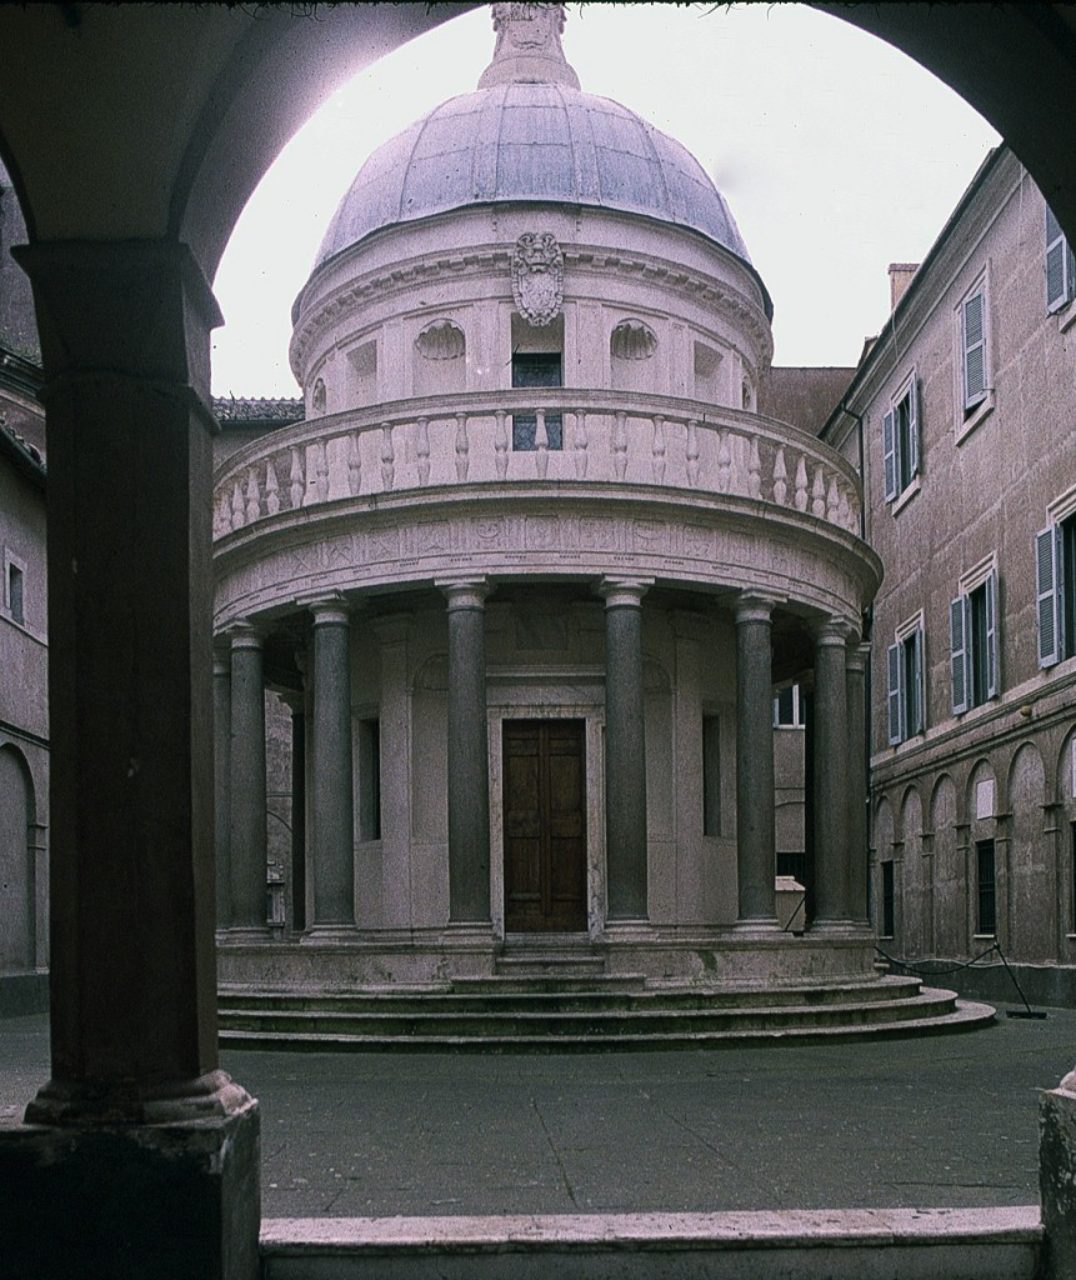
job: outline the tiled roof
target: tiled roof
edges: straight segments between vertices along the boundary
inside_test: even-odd
[[[265,423],[286,424],[302,420],[305,415],[305,407],[302,398],[226,397],[214,397],[212,403],[214,413],[220,423]]]

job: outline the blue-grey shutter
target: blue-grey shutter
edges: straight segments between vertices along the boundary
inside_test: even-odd
[[[909,455],[907,472],[909,476],[916,476],[919,471],[920,441],[919,409],[920,389],[918,378],[913,378],[908,394],[909,410],[909,426],[908,430],[909,448]]]
[[[986,695],[988,699],[998,696],[1000,686],[999,673],[998,630],[998,576],[996,570],[991,570],[985,582],[986,646]]]
[[[925,728],[924,648],[924,633],[920,627],[910,638],[913,648],[913,689],[908,692],[907,699],[909,704],[907,713],[906,736],[922,733]]]
[[[964,406],[966,410],[972,408],[984,399],[986,392],[985,339],[985,295],[981,288],[963,303],[962,310],[964,393]]]
[[[968,701],[967,656],[966,597],[961,595],[951,601],[950,608],[951,672],[951,708],[954,715],[961,714],[968,710]]]
[[[897,481],[895,427],[895,413],[891,411],[884,415],[883,422],[883,452],[885,501],[892,501],[897,495]]]
[[[1046,207],[1046,250],[1045,254],[1046,300],[1048,313],[1057,311],[1068,302],[1069,287],[1071,276],[1069,272],[1069,260],[1070,254],[1065,237],[1052,211]]]
[[[896,644],[887,648],[888,693],[887,697],[888,719],[888,741],[890,745],[899,744],[903,739],[901,718],[902,702],[902,669],[900,645]]]
[[[1059,662],[1062,651],[1060,595],[1057,570],[1059,559],[1057,548],[1059,543],[1057,526],[1051,526],[1035,535],[1036,598],[1038,633],[1038,658],[1040,667],[1044,668]]]

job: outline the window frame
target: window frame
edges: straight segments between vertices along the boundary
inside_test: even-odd
[[[3,610],[9,621],[22,628],[29,629],[27,618],[28,575],[26,562],[9,548],[4,547],[3,585]],[[17,617],[13,604],[12,584],[13,580],[13,570],[19,575],[20,585],[20,607]]]
[[[1033,537],[1033,556],[1035,579],[1036,630],[1036,647],[1039,670],[1047,669],[1076,655],[1076,486],[1052,504],[1048,510],[1049,524]]]
[[[925,679],[926,675],[924,615],[922,610],[896,629],[894,643],[886,649],[887,700],[887,741],[890,746],[898,746],[911,739],[925,734],[927,725]],[[912,670],[911,687],[909,691],[908,667]],[[914,709],[914,727],[911,713]]]
[[[914,368],[904,379],[890,400],[890,409],[883,415],[882,432],[883,464],[882,472],[885,501],[894,504],[893,513],[900,509],[901,501],[916,484],[921,471],[922,439],[921,430],[922,408],[921,384]],[[907,403],[907,441],[900,430],[900,410]]]
[[[954,386],[956,421],[956,443],[961,444],[989,414],[995,406],[996,394],[992,384],[994,366],[990,266],[989,261],[975,276],[954,307]],[[969,344],[967,340],[967,308],[976,297],[981,297],[981,339]],[[968,385],[968,356],[973,349],[981,349],[981,370],[982,386],[969,394]]]
[[[951,600],[949,608],[950,643],[950,707],[953,715],[961,715],[998,697],[1000,693],[999,598],[999,580],[996,555],[992,554],[960,579],[959,594]],[[976,608],[975,597],[979,591],[983,591],[984,628],[983,641],[986,651],[980,654],[974,619]],[[975,677],[978,670],[982,670],[982,697],[978,696]]]

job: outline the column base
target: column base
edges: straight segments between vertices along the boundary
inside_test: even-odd
[[[263,926],[232,926],[220,928],[216,931],[216,941],[218,945],[227,945],[233,943],[240,945],[249,945],[253,943],[273,941],[273,933],[269,925]]]
[[[863,933],[865,929],[863,925],[848,919],[815,919],[811,924],[808,933],[845,936],[856,935]]]
[[[0,1123],[0,1185],[19,1189],[3,1218],[3,1271],[14,1276],[108,1277],[115,1280],[256,1280],[260,1273],[258,1247],[260,1220],[258,1103],[233,1086],[246,1099],[227,1114],[165,1124],[65,1123],[61,1126]]]
[[[353,924],[326,924],[314,924],[299,938],[300,945],[311,946],[327,945],[331,946],[355,941],[359,935],[358,927]]]
[[[750,917],[739,919],[731,926],[731,931],[738,935],[772,935],[782,932],[777,916],[765,916],[763,917]]]

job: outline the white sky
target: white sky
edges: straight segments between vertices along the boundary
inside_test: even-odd
[[[698,5],[570,5],[563,45],[585,91],[614,98],[684,144],[700,160],[728,201],[753,259],[774,300],[775,364],[854,365],[865,335],[877,333],[888,313],[888,263],[921,260],[998,134],[956,94],[900,52],[840,20],[796,4]],[[221,263],[214,286],[227,322],[213,337],[213,393],[286,397],[299,394],[287,360],[291,304],[303,285],[335,207],[369,152],[449,97],[473,90],[493,51],[490,12],[481,9],[449,22],[390,54],[337,91],[285,147],[243,211]]]

